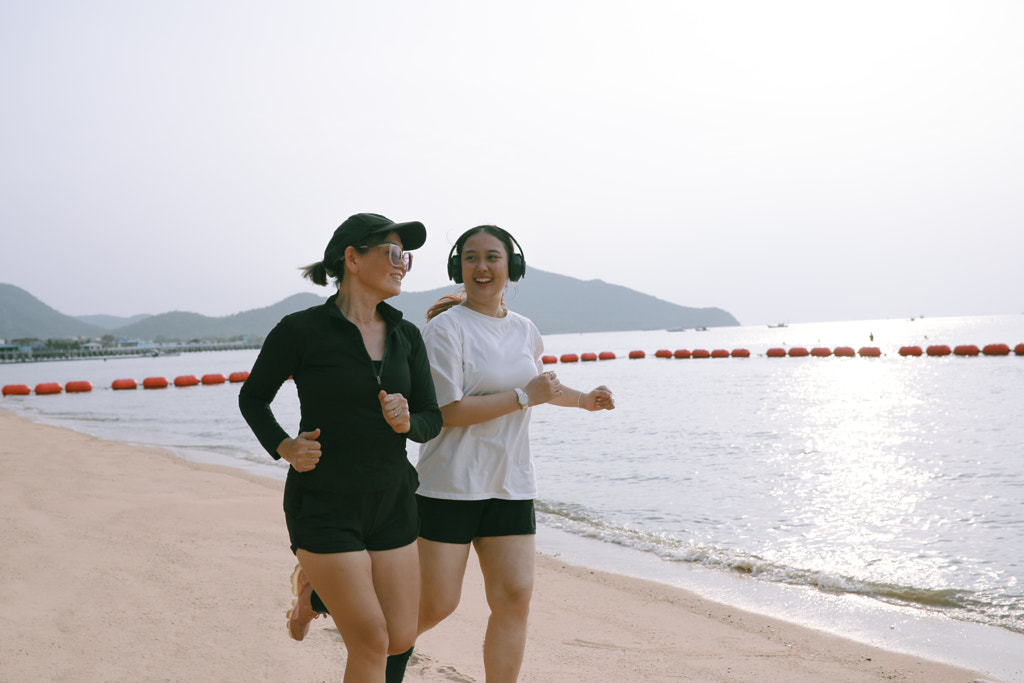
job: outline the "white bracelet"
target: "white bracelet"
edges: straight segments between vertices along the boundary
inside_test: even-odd
[[[578,398],[578,408],[582,410],[582,403],[581,405],[582,400],[583,392],[580,392]]]

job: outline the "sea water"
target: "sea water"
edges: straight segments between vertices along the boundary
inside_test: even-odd
[[[605,383],[615,392],[617,410],[597,413],[543,406],[533,409],[531,435],[541,490],[538,506],[541,548],[590,563],[699,589],[726,600],[733,589],[744,595],[743,606],[851,635],[880,628],[858,623],[857,614],[880,613],[884,623],[926,616],[932,625],[923,654],[938,659],[946,650],[942,624],[950,625],[950,638],[976,640],[978,648],[952,660],[1012,680],[1024,679],[1024,504],[1024,357],[901,357],[897,350],[905,345],[1006,343],[1011,347],[1024,341],[1024,315],[891,320],[670,331],[661,330],[545,336],[545,354],[614,351],[617,360],[548,364],[568,386],[586,389]],[[113,379],[231,372],[251,368],[256,351],[228,351],[164,357],[0,365],[0,384],[87,380],[96,387],[88,394],[5,397],[0,405],[36,420],[66,426],[104,438],[167,447],[191,459],[235,466],[282,479],[287,469],[260,448],[237,411],[237,384],[113,392]],[[882,357],[766,357],[767,348],[877,346]],[[657,349],[749,349],[751,358],[655,359]],[[294,386],[285,384],[273,407],[285,429],[295,430],[299,418]],[[863,638],[914,652],[919,630],[903,641]],[[634,349],[646,351],[645,359],[626,359]],[[778,609],[782,603],[805,605],[790,612]]]

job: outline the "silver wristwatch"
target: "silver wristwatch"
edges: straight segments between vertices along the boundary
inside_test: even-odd
[[[522,410],[526,409],[530,403],[529,398],[527,394],[523,389],[516,387],[514,390],[516,394],[519,407]]]

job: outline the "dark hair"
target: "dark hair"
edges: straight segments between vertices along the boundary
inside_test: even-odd
[[[300,268],[302,276],[321,286],[326,286],[328,282],[328,277],[333,278],[336,286],[341,284],[345,271],[344,252],[329,264],[322,260]],[[353,247],[360,253],[365,253],[369,248],[386,243],[389,233],[373,233],[363,240],[364,244]]]
[[[484,233],[495,237],[503,244],[506,252],[506,263],[510,264],[514,253],[512,242],[508,232],[498,226],[490,225],[481,225],[470,229],[463,233],[456,241],[448,264],[449,274],[454,280],[453,269],[461,267],[462,250],[469,238],[477,234]],[[461,303],[466,299],[465,288],[461,288],[456,292],[442,297],[429,308],[426,314],[427,321]],[[457,281],[461,282],[461,278]]]
[[[457,239],[454,249],[454,254],[457,258],[461,268],[461,260],[463,248],[470,237],[482,233],[490,235],[496,238],[502,243],[505,248],[506,254],[506,263],[511,264],[512,258],[514,251],[511,238],[508,232],[498,226],[492,225],[481,225],[470,229],[465,232]]]

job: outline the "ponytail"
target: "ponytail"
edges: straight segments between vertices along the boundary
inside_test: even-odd
[[[321,261],[301,268],[302,276],[310,280],[317,285],[326,286],[327,284],[327,277],[326,268],[323,262]]]
[[[339,262],[340,268],[337,273],[328,268],[323,261],[322,261],[300,268],[302,276],[310,280],[317,285],[324,286],[328,285],[328,277],[334,277],[339,284],[344,273],[344,266],[343,262]]]
[[[429,308],[426,314],[427,321],[431,320],[436,316],[465,301],[466,297],[464,289],[460,289],[458,292],[444,296]]]
[[[463,288],[456,292],[445,296],[440,299],[427,310],[426,317],[428,322],[438,315],[454,307],[463,303],[466,299],[465,289]],[[507,313],[507,308],[504,304],[504,298],[502,295],[501,307]]]

